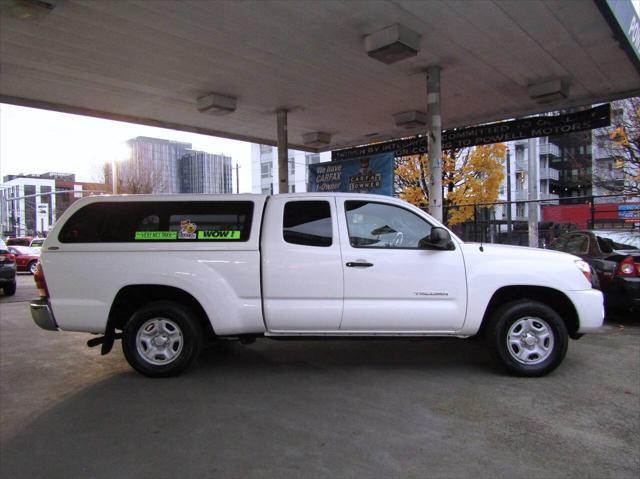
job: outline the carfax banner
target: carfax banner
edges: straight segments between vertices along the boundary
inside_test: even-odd
[[[394,156],[392,152],[363,157],[356,159],[337,162],[320,163],[309,165],[309,179],[308,192],[336,192],[369,193],[393,196],[393,188]]]

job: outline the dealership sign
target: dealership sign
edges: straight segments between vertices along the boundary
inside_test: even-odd
[[[543,116],[507,121],[479,126],[449,130],[444,130],[442,134],[442,150],[453,149],[539,137],[552,136],[610,126],[610,104],[600,106],[574,113],[551,116]],[[391,154],[396,157],[428,153],[428,141],[426,136],[408,139],[393,141],[334,151],[332,153],[332,161],[345,160],[385,153]]]
[[[375,155],[362,157],[357,159],[338,162],[321,163],[309,165],[309,179],[308,192],[338,192],[371,193],[393,196],[393,153],[383,153]]]
[[[626,204],[620,204],[618,207],[618,217],[626,222],[632,223],[636,223],[640,222],[640,203],[628,203]]]

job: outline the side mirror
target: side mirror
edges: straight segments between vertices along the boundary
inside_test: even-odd
[[[433,227],[429,236],[422,238],[419,242],[418,248],[430,250],[454,250],[455,247],[450,234],[447,230],[441,227]]]

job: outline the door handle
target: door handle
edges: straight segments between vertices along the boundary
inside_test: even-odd
[[[347,262],[346,265],[348,267],[372,267],[373,265],[372,263],[366,262]]]

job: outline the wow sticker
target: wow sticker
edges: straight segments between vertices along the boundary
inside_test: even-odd
[[[198,231],[197,234],[199,240],[239,240],[241,233],[239,230],[215,231],[215,230],[210,231],[204,230],[206,231]]]

